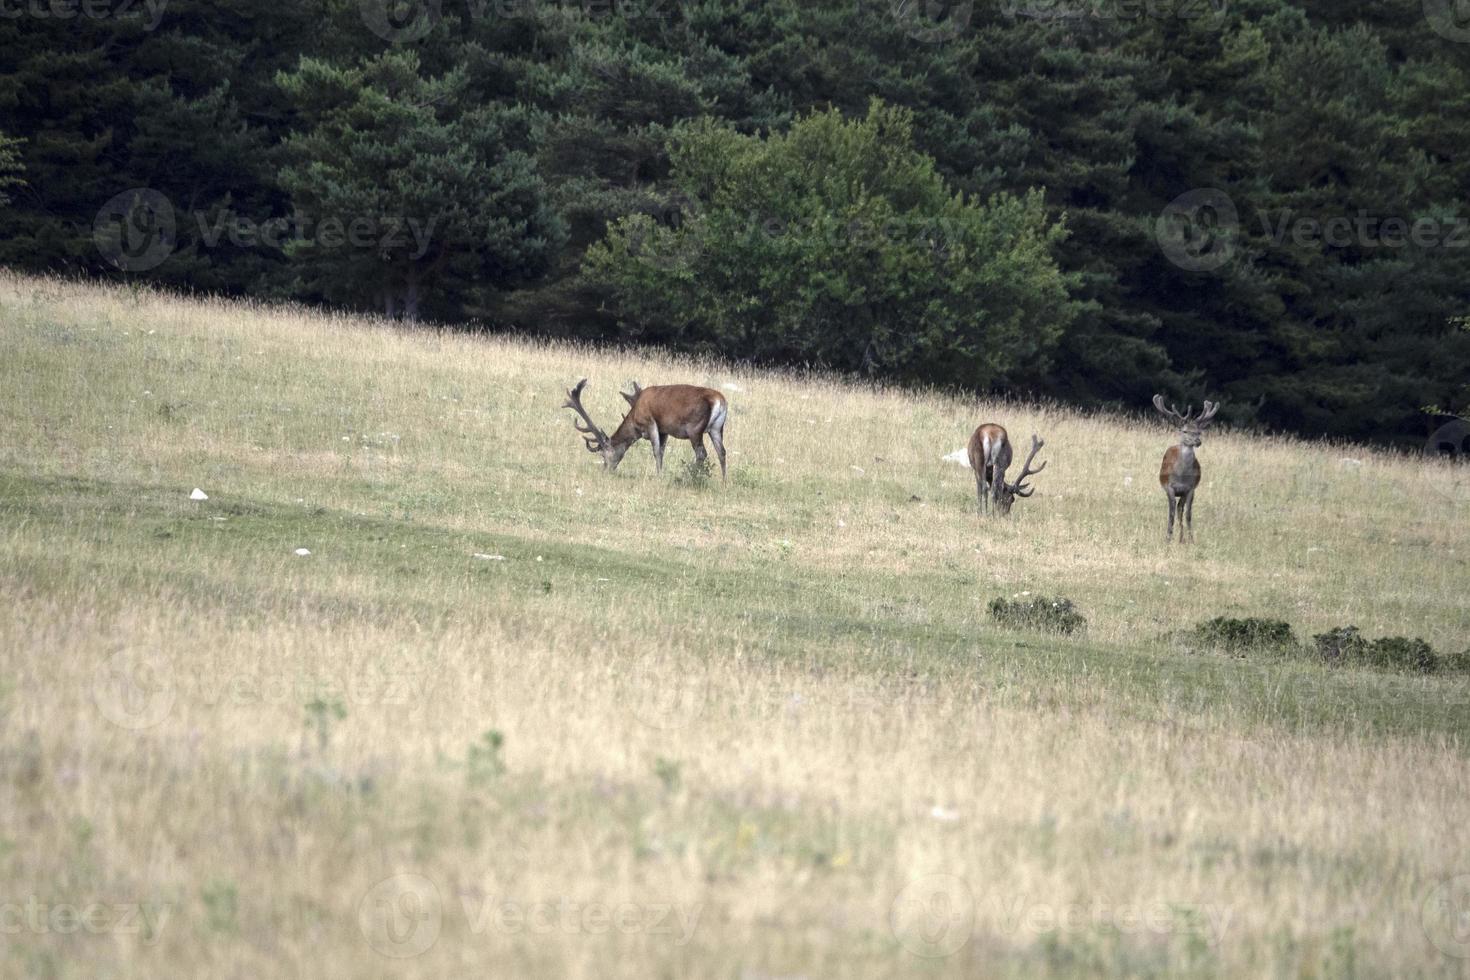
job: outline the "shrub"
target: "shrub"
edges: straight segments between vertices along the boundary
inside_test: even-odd
[[[1440,664],[1440,658],[1426,641],[1418,638],[1410,639],[1402,637],[1382,637],[1369,642],[1363,654],[1363,662],[1374,667],[1431,673],[1436,671]]]
[[[1433,673],[1439,670],[1462,671],[1470,666],[1470,651],[1442,656],[1432,649],[1431,645],[1419,638],[1385,637],[1369,640],[1363,638],[1355,626],[1337,627],[1314,637],[1319,657],[1331,664],[1358,664],[1375,668]]]
[[[484,786],[492,783],[506,772],[506,766],[502,754],[504,743],[504,735],[498,730],[491,729],[484,732],[479,742],[470,744],[466,759],[466,769],[467,781],[473,786]]]
[[[865,117],[850,118],[833,109],[798,119],[785,131],[759,136],[710,119],[679,126],[669,135],[672,195],[667,222],[641,212],[609,223],[604,239],[588,248],[582,270],[589,289],[605,296],[626,337],[684,347],[738,349],[750,361],[818,362],[833,370],[984,390],[1017,373],[1044,370],[1077,309],[1055,255],[1067,232],[1036,191],[1019,197],[1003,191],[986,200],[958,193],[916,142],[911,111],[874,103]]]
[[[1359,662],[1367,645],[1367,641],[1361,636],[1356,626],[1338,627],[1313,637],[1319,657],[1329,664],[1337,664]]]
[[[1465,650],[1444,655],[1443,660],[1443,669],[1448,672],[1470,672],[1470,647]]]
[[[1200,642],[1232,651],[1282,649],[1295,647],[1297,642],[1289,624],[1284,621],[1254,617],[1242,618],[1217,617],[1195,626],[1194,635]]]
[[[1086,618],[1078,612],[1070,599],[1062,598],[1053,599],[1042,596],[1023,601],[1009,601],[998,596],[989,605],[989,612],[993,619],[1002,626],[1070,634],[1086,628]]]

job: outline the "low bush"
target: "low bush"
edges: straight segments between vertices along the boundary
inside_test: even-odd
[[[1431,673],[1439,671],[1464,671],[1470,664],[1470,651],[1441,656],[1425,640],[1400,637],[1381,637],[1370,641],[1363,637],[1355,626],[1337,627],[1314,637],[1318,655],[1325,661],[1332,664],[1358,664],[1377,668]]]
[[[1444,655],[1444,661],[1443,666],[1446,671],[1460,673],[1470,672],[1470,647],[1465,650]]]
[[[1369,641],[1363,655],[1363,662],[1374,667],[1430,673],[1437,671],[1441,665],[1441,658],[1426,641],[1419,638],[1383,637]]]
[[[1086,628],[1086,620],[1070,599],[1039,596],[1031,599],[1011,601],[1001,597],[994,598],[989,605],[989,614],[999,624],[1007,627],[1070,634]]]
[[[1251,617],[1243,618],[1217,617],[1197,625],[1194,630],[1194,636],[1199,642],[1234,652],[1254,650],[1286,650],[1298,645],[1289,623],[1279,620]]]
[[[1328,664],[1337,664],[1359,662],[1368,643],[1360,634],[1356,626],[1350,626],[1338,627],[1313,637],[1319,657]]]

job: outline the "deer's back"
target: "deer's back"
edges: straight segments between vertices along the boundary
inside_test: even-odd
[[[978,427],[972,435],[968,448],[968,454],[971,467],[978,472],[985,471],[987,464],[987,457],[994,458],[998,453],[1003,468],[1008,467],[1010,454],[1008,435],[1004,427],[993,423],[987,423]]]
[[[688,438],[687,432],[702,431],[709,422],[715,406],[726,402],[723,394],[716,389],[684,384],[649,386],[641,390],[632,408],[632,414],[643,420],[655,420],[661,431],[679,438]]]

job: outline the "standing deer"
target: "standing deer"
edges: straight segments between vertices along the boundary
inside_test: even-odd
[[[1161,415],[1178,426],[1180,431],[1180,442],[1167,450],[1162,459],[1159,481],[1167,497],[1169,510],[1166,540],[1172,542],[1176,512],[1180,519],[1180,544],[1186,540],[1193,541],[1192,520],[1192,505],[1196,489],[1201,479],[1201,468],[1194,451],[1202,444],[1202,433],[1209,427],[1219,408],[1218,404],[1206,400],[1200,416],[1192,417],[1192,405],[1181,415],[1171,406],[1166,407],[1162,395],[1156,394],[1152,402]]]
[[[585,378],[567,392],[568,399],[563,406],[576,412],[587,425],[573,424],[583,437],[589,451],[601,455],[605,468],[611,471],[616,469],[629,447],[645,437],[652,443],[657,472],[661,473],[666,439],[688,439],[693,446],[696,462],[701,464],[708,458],[702,440],[707,433],[720,463],[722,481],[726,479],[726,453],[723,444],[723,431],[728,412],[727,400],[719,390],[682,384],[643,388],[634,382],[632,394],[621,393],[631,408],[611,437],[595,425],[582,405],[580,396],[587,382]]]
[[[998,424],[988,423],[977,427],[969,443],[968,452],[970,464],[975,473],[979,508],[983,515],[992,502],[1001,515],[1008,515],[1015,498],[1031,496],[1034,490],[1025,485],[1026,479],[1044,469],[1045,463],[1033,470],[1030,465],[1045,443],[1033,434],[1031,450],[1023,466],[1023,471],[1015,483],[1007,483],[1003,477],[1012,460],[1012,449],[1006,430]]]

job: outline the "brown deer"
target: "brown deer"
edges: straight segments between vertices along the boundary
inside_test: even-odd
[[[1030,497],[1035,490],[1025,485],[1026,479],[1044,469],[1045,463],[1033,470],[1030,465],[1045,443],[1033,434],[1031,450],[1023,466],[1023,470],[1016,483],[1007,483],[1003,477],[1012,460],[1012,449],[1006,430],[998,424],[986,423],[976,429],[968,445],[968,453],[970,464],[975,473],[980,513],[985,513],[992,502],[1000,515],[1008,515],[1016,497]]]
[[[723,444],[723,430],[728,414],[728,404],[722,393],[715,389],[681,384],[642,388],[635,381],[633,394],[621,393],[631,408],[611,437],[595,425],[581,403],[581,394],[588,380],[584,378],[568,392],[568,399],[563,406],[576,412],[587,425],[573,424],[583,437],[589,451],[601,456],[606,469],[615,470],[628,449],[639,440],[647,438],[652,445],[657,471],[661,474],[666,440],[673,438],[689,440],[693,446],[696,462],[702,464],[707,458],[702,438],[707,434],[719,460],[722,480],[726,480],[726,453]]]
[[[1167,450],[1162,459],[1159,481],[1168,500],[1169,508],[1166,541],[1172,542],[1177,511],[1180,521],[1180,544],[1186,540],[1193,541],[1192,520],[1192,503],[1201,478],[1201,468],[1194,451],[1202,444],[1203,431],[1209,427],[1219,408],[1219,404],[1206,401],[1200,415],[1193,417],[1191,405],[1182,416],[1171,406],[1166,407],[1162,395],[1156,394],[1152,402],[1161,415],[1178,426],[1180,431],[1180,442]]]

